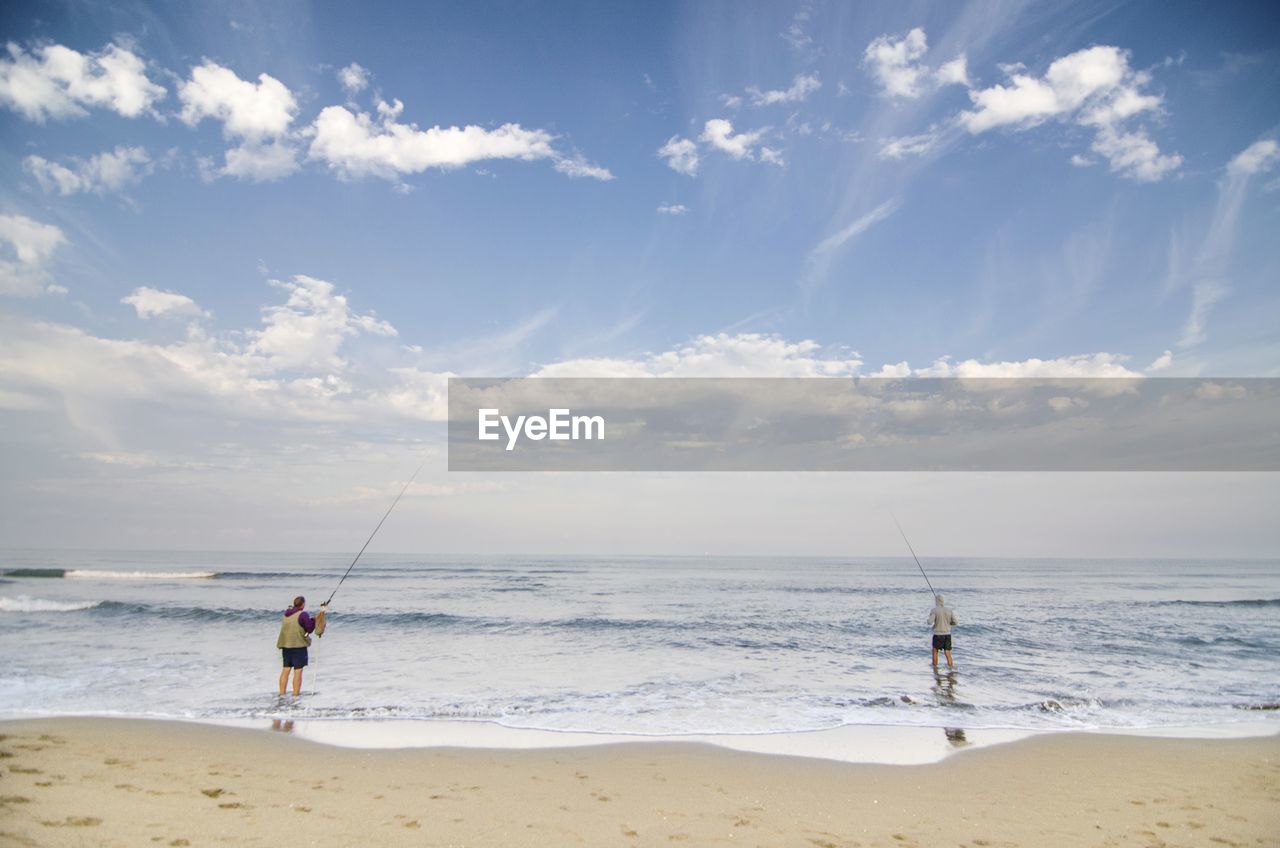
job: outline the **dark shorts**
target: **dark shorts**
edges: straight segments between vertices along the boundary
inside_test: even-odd
[[[308,662],[308,650],[305,646],[298,648],[282,648],[283,667],[299,669],[307,666]]]
[[[952,650],[952,637],[950,634],[944,635],[933,634],[932,639],[932,646],[934,650],[941,650],[948,651]]]

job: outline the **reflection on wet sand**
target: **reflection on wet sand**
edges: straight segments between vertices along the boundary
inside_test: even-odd
[[[282,719],[272,719],[271,730],[287,733],[292,733],[294,729],[294,720],[290,719],[280,720]]]
[[[939,704],[945,706],[953,705],[957,703],[956,689],[957,677],[955,670],[949,670],[944,672],[936,668],[933,670],[935,682],[932,690]]]
[[[935,667],[934,672],[935,683],[932,690],[939,704],[943,706],[953,706],[959,704],[956,690],[957,686],[957,676],[955,670],[948,670],[944,672]],[[969,744],[964,728],[944,728],[944,735],[951,745],[958,748]]]

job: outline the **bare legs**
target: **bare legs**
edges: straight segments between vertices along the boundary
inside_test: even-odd
[[[293,696],[300,696],[301,691],[303,668],[298,668],[292,669],[286,667],[283,668],[278,681],[278,692],[281,696],[285,695],[289,676],[291,670],[293,674],[292,690]]]
[[[954,668],[954,664],[951,651],[948,649],[944,649],[944,653],[948,668]],[[937,667],[938,663],[938,649],[933,647],[931,662],[932,666]]]

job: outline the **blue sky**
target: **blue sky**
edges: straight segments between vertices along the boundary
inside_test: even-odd
[[[625,374],[736,375],[901,374],[1276,376],[1280,371],[1277,229],[1280,207],[1280,18],[1270,4],[801,3],[573,4],[25,3],[0,10],[7,50],[0,67],[0,438],[11,469],[0,493],[15,541],[52,545],[69,517],[104,516],[75,537],[85,544],[199,547],[338,547],[350,506],[378,500],[415,451],[436,451],[444,375]],[[423,515],[449,501],[453,524],[494,514],[532,483],[448,477],[438,463],[421,496]],[[241,537],[225,539],[194,521],[157,517],[157,505],[240,515]],[[503,544],[554,549],[568,544],[538,516]],[[599,499],[600,481],[582,480],[561,505]],[[290,521],[308,528],[283,541],[271,528]],[[428,550],[427,532],[398,540],[403,547]],[[717,547],[694,532],[685,546]]]

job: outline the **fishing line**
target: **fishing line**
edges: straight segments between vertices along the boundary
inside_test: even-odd
[[[895,515],[890,510],[890,514],[899,530],[902,537],[914,559],[931,592],[936,596],[936,592],[933,588],[930,581],[903,530]]]
[[[361,557],[378,532],[425,464],[424,458],[389,507],[353,560],[329,597],[322,606],[326,607],[332,600],[336,593]]]
[[[322,611],[327,612],[327,608],[334,596],[363,554],[378,532],[425,464],[425,457],[397,495],[351,563],[346,570],[328,599],[321,606]],[[313,668],[311,677],[312,681],[312,695],[316,693],[316,682],[318,678],[318,668]]]

